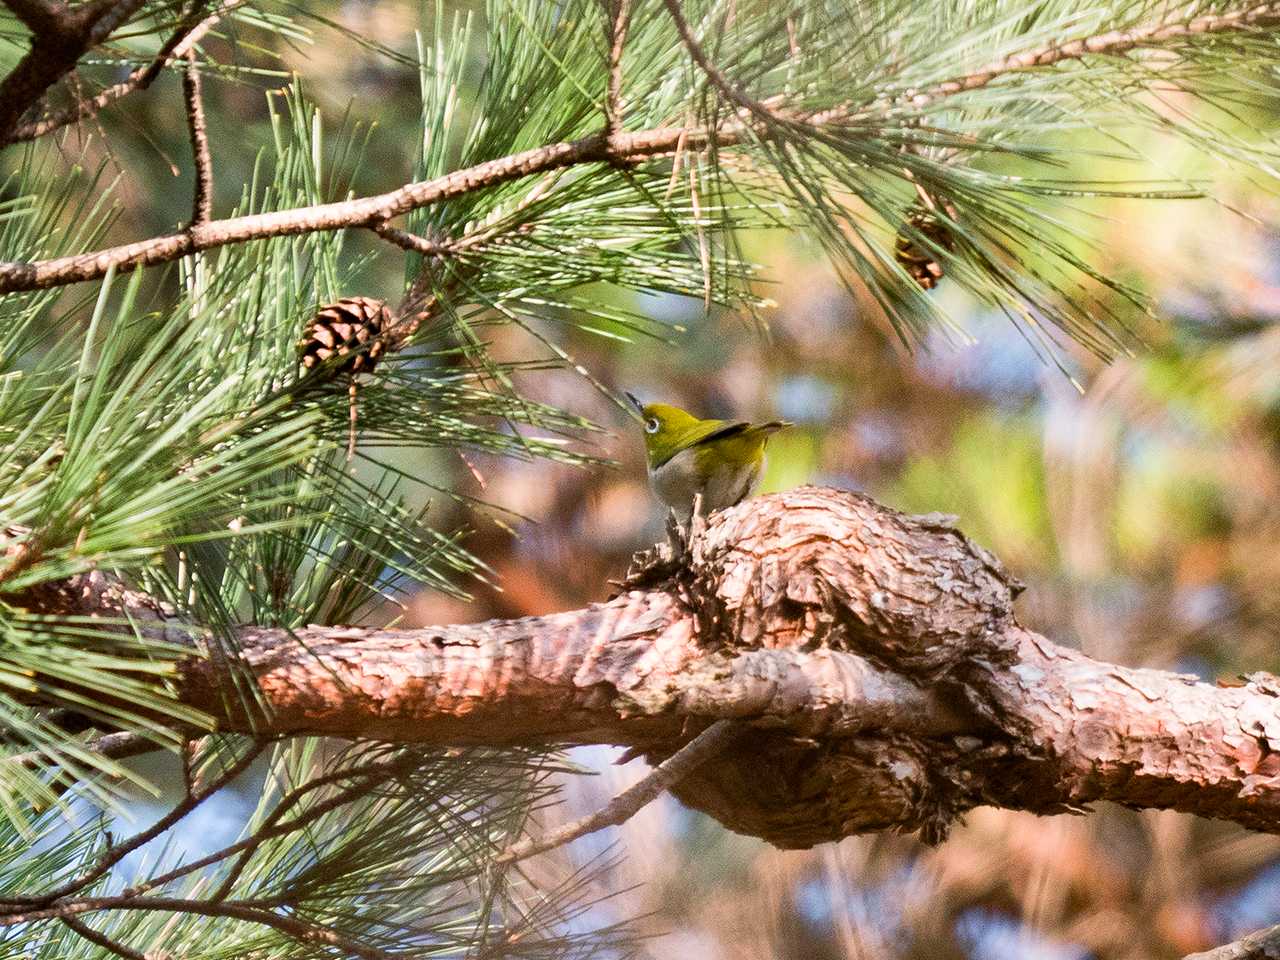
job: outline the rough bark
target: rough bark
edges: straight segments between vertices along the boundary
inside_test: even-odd
[[[1280,960],[1280,926],[1273,926],[1211,950],[1186,956],[1182,960]]]
[[[714,516],[685,556],[655,566],[611,601],[548,617],[409,630],[315,626],[295,633],[250,626],[241,629],[244,667],[255,679],[265,710],[246,708],[232,665],[218,658],[190,658],[178,679],[179,697],[212,713],[226,729],[317,733],[447,744],[604,743],[629,745],[660,761],[716,719],[743,718],[756,730],[680,783],[677,796],[735,829],[786,847],[801,847],[867,830],[916,830],[936,841],[956,817],[979,803],[1047,813],[1074,811],[1094,800],[1182,810],[1280,834],[1280,679],[1257,674],[1238,686],[1220,687],[1173,673],[1101,663],[1021,628],[1012,611],[1018,584],[996,560],[938,517],[907,517],[854,493],[806,488],[752,500]],[[89,607],[108,602],[85,581],[80,596]]]
[[[36,104],[50,87],[72,70],[86,52],[104,41],[143,5],[143,0],[96,0],[71,9],[61,2],[47,3],[25,0],[21,3],[5,3],[32,31],[30,50],[0,83],[0,143],[8,143],[11,132],[26,111]]]

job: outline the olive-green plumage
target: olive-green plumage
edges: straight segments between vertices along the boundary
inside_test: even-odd
[[[665,404],[644,404],[627,394],[643,419],[649,478],[657,496],[682,516],[690,515],[695,495],[701,494],[704,514],[738,503],[754,490],[763,471],[766,442],[770,435],[789,424],[781,421],[753,424],[744,421],[702,420],[679,408]]]

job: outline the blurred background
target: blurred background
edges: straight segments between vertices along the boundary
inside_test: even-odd
[[[1280,200],[1250,183],[1228,181],[1173,154],[1162,157],[1170,174],[1210,182],[1218,200],[1096,202],[1097,265],[1142,289],[1158,303],[1159,322],[1133,319],[1139,347],[1108,365],[1065,346],[1052,363],[1002,317],[986,315],[945,280],[935,293],[964,329],[909,352],[893,337],[873,301],[839,279],[806,237],[771,232],[741,238],[748,256],[762,265],[765,333],[752,318],[665,296],[628,301],[653,319],[666,337],[628,343],[548,321],[546,332],[606,387],[681,405],[703,416],[789,419],[798,425],[773,440],[765,490],[813,482],[860,490],[902,511],[956,513],[963,531],[996,553],[1028,586],[1017,608],[1025,625],[1099,658],[1220,677],[1280,667]],[[1101,808],[1089,816],[1045,819],[987,809],[977,811],[937,850],[900,836],[854,838],[806,852],[781,852],[736,835],[664,798],[626,825],[543,859],[613,863],[596,877],[602,916],[644,918],[647,957],[722,960],[1016,960],[1167,960],[1280,921],[1280,840],[1178,814]],[[385,614],[412,625],[537,615],[606,598],[634,552],[661,537],[662,516],[646,485],[638,428],[614,402],[571,368],[523,374],[522,392],[595,420],[605,431],[579,439],[578,447],[615,462],[590,469],[452,453],[389,453],[388,458],[424,484],[415,492],[442,530],[469,529],[468,546],[489,567],[487,582],[469,583],[471,603],[428,592]],[[296,72],[334,130],[344,119],[375,123],[357,191],[365,194],[405,183],[416,144],[417,78],[411,57],[419,10],[412,2],[309,3],[299,15],[311,37],[244,37],[235,58],[258,69],[205,80],[216,167],[216,216],[235,205],[259,149],[272,142],[267,100]],[[188,215],[191,177],[176,78],[169,76],[70,136],[67,162],[83,148],[119,173],[124,209],[109,238],[117,242],[169,230]],[[574,750],[571,759],[599,775],[569,778],[563,804],[539,815],[546,825],[581,814],[644,773],[642,761],[617,767],[615,750]],[[401,251],[361,235],[349,239],[355,273],[348,293],[398,298],[404,274]],[[500,357],[546,358],[546,349],[516,328],[493,328],[493,352]],[[244,811],[232,800],[201,815],[203,840],[238,826]],[[564,863],[533,863],[530,872],[563,875]]]

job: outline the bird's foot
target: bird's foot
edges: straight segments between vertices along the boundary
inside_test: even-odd
[[[694,498],[693,509],[686,522],[682,522],[674,509],[669,510],[666,522],[666,541],[634,554],[626,575],[619,586],[622,590],[637,589],[650,586],[670,579],[686,568],[693,551],[693,546],[705,531],[706,519],[702,512],[701,493]]]

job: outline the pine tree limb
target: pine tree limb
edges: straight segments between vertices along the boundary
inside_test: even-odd
[[[748,745],[730,747],[675,784],[674,794],[737,830],[792,848],[883,829],[918,830],[936,841],[954,818],[980,803],[1047,814],[1071,811],[1101,799],[1139,808],[1172,808],[1280,834],[1280,679],[1256,673],[1239,686],[1220,687],[1176,674],[1098,662],[1021,628],[1012,611],[1018,584],[987,554],[936,517],[908,518],[853,493],[802,487],[714,514],[685,557],[663,560],[609,603],[546,617],[410,630],[311,627],[290,631],[248,626],[239,630],[240,668],[192,657],[174,686],[182,702],[213,714],[224,729],[279,734],[308,733],[447,745],[533,745],[550,742],[620,744],[660,760],[680,749],[686,724],[738,719],[754,728]],[[245,674],[255,676],[265,715],[232,692]]]
[[[738,117],[712,127],[661,127],[606,136],[603,132],[576,140],[541,146],[458,170],[430,181],[416,182],[383,194],[345,201],[213,221],[192,230],[164,235],[82,254],[39,261],[0,263],[0,293],[33,290],[99,279],[112,267],[123,273],[138,267],[177,260],[203,250],[260,239],[358,227],[370,228],[375,224],[436,203],[521,178],[589,163],[625,164],[686,150],[692,152],[738,145],[768,133],[759,117],[753,122]],[[1178,23],[1159,23],[1124,31],[1113,31],[1010,56],[971,74],[870,106],[846,104],[819,111],[792,113],[776,100],[761,105],[776,119],[816,126],[862,124],[877,117],[886,119],[931,105],[941,99],[985,86],[1000,78],[1092,55],[1117,55],[1138,48],[1156,48],[1198,37],[1260,30],[1280,26],[1280,3],[1268,3],[1229,13],[1210,15]]]
[[[47,114],[36,120],[16,126],[7,137],[0,138],[0,146],[32,140],[95,115],[104,108],[132,93],[148,89],[168,63],[185,57],[219,22],[237,3],[222,3],[214,13],[201,20],[186,19],[168,39],[150,63],[134,70],[122,81],[105,88],[93,97],[80,99],[73,105]]]
[[[60,4],[51,6],[29,2],[20,3],[15,11],[34,30],[30,50],[0,83],[0,144],[5,144],[23,115],[43,97],[47,89],[72,70],[86,52],[101,43],[141,8],[145,0],[96,0],[73,9]]]

